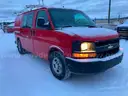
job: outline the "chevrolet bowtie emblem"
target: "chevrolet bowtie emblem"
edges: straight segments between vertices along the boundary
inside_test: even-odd
[[[108,47],[108,49],[112,49],[114,47],[110,44]]]

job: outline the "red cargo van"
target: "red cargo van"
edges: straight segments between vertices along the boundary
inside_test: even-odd
[[[40,8],[38,9],[32,10],[21,14],[17,16],[15,23],[15,28],[16,42],[18,50],[20,54],[25,54],[27,51],[47,60],[49,60],[50,64],[50,68],[53,75],[59,80],[66,79],[71,76],[72,73],[92,73],[101,72],[106,70],[122,62],[123,52],[120,50],[119,37],[116,31],[102,28],[97,28],[91,19],[86,15],[82,12],[78,10],[69,9],[57,8]]]

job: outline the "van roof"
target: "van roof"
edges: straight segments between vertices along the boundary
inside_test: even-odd
[[[23,14],[37,10],[44,9],[61,9],[74,10],[78,10],[76,9],[67,8],[57,7],[41,7],[39,8],[28,10],[19,14],[19,15]]]

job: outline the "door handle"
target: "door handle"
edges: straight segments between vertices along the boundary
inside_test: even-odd
[[[14,33],[19,34],[20,34],[20,31],[14,31]]]
[[[29,36],[26,36],[26,38],[29,38]]]
[[[31,35],[34,36],[35,34],[35,30],[31,30]]]

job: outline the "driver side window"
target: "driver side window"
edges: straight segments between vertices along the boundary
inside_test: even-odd
[[[46,13],[46,11],[42,10],[40,11],[38,11],[36,22],[36,28],[44,28],[48,27],[49,21],[48,22],[48,17]],[[47,26],[46,27],[46,25],[47,25]]]

